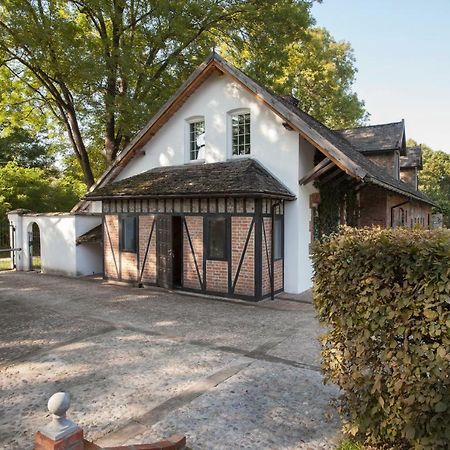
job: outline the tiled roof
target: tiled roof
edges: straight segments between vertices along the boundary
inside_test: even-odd
[[[146,197],[171,198],[177,197],[222,196],[245,196],[281,198],[291,200],[295,197],[283,184],[274,177],[256,160],[247,158],[241,158],[224,162],[201,164],[188,164],[180,166],[159,167],[119,181],[111,183],[96,189],[86,195],[87,199]]]
[[[387,189],[397,192],[401,194],[410,196],[418,200],[433,204],[431,200],[425,195],[415,189],[410,185],[389,175],[386,170],[371,161],[360,152],[346,139],[339,133],[330,129],[320,122],[315,119],[311,116],[293,105],[293,104],[279,96],[278,97],[290,110],[294,112],[305,122],[338,148],[366,172],[366,176],[364,177],[364,181],[379,185]]]
[[[102,225],[100,224],[85,233],[77,238],[76,243],[78,245],[85,243],[101,243],[102,241],[102,236],[103,232]]]
[[[403,144],[404,142],[404,121],[399,122],[345,129],[335,131],[346,139],[356,148],[362,153],[383,152],[397,150],[404,152]]]

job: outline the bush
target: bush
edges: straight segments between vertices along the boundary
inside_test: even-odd
[[[313,251],[314,275],[314,300],[320,322],[326,326],[327,332],[322,338],[323,369],[326,381],[337,384],[342,390],[340,409],[345,431],[369,444],[384,445],[396,448],[446,448],[450,439],[450,313],[450,234],[449,230],[373,229],[359,229],[343,228],[340,234],[335,234],[314,245]]]

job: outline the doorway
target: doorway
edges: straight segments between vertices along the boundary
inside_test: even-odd
[[[173,236],[172,243],[173,241],[173,286],[176,288],[181,288],[183,284],[183,218],[180,216],[173,216],[172,230]]]
[[[38,224],[34,221],[29,228],[28,237],[29,235],[29,255],[30,259],[29,264],[30,270],[34,270],[39,271],[41,270],[41,255],[40,234],[40,230]]]
[[[183,269],[183,218],[180,216],[174,216],[166,214],[162,214],[157,217],[156,227],[157,249],[157,284],[162,287],[169,289],[176,287],[182,287]]]

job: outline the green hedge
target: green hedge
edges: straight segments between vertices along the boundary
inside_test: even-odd
[[[322,338],[323,371],[327,382],[336,383],[342,390],[340,409],[345,431],[369,444],[384,444],[394,448],[449,448],[450,432],[450,230],[362,229],[343,228],[340,233],[324,239],[313,246],[314,280],[314,301],[320,322],[326,326],[327,332]]]

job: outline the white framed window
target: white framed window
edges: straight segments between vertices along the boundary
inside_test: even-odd
[[[188,128],[187,132],[188,136],[188,160],[190,161],[205,160],[205,122],[204,118],[196,118],[188,121]]]
[[[241,112],[236,112],[231,114],[231,150],[232,156],[241,156],[250,155],[251,143],[250,120],[251,122],[250,112],[246,111]]]

